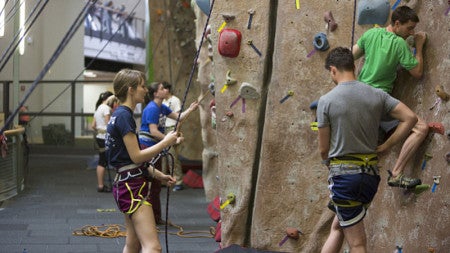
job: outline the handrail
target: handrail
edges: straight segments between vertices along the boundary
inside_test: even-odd
[[[7,136],[22,134],[25,132],[25,128],[21,126],[18,126],[17,128],[9,130],[5,130],[4,133]]]

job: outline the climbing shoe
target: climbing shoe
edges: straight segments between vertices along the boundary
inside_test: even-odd
[[[397,187],[410,189],[416,187],[416,186],[421,184],[421,180],[420,179],[410,178],[407,177],[402,174],[397,175],[399,176],[394,177],[392,176],[392,172],[388,170],[389,174],[388,181],[388,185],[392,187]]]

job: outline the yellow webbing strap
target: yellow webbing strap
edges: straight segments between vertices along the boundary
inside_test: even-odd
[[[359,166],[364,166],[377,165],[378,163],[377,155],[375,154],[349,154],[344,156],[344,158],[332,158],[330,162],[330,165],[351,164],[353,164]]]
[[[348,208],[360,206],[362,205],[366,207],[366,208],[371,204],[363,204],[362,202],[351,200],[331,200],[331,203],[336,206],[341,207]]]

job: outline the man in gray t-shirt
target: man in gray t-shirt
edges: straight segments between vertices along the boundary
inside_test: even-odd
[[[386,151],[407,136],[417,121],[415,114],[404,104],[383,91],[374,88],[356,80],[354,72],[354,61],[351,51],[346,48],[339,47],[332,50],[327,57],[325,65],[326,69],[330,71],[331,78],[337,86],[319,99],[317,111],[319,145],[319,149],[322,160],[329,170],[330,207],[336,214],[331,227],[330,234],[322,249],[322,253],[340,251],[345,236],[351,252],[366,252],[366,238],[363,220],[369,205],[376,193],[380,179],[377,164],[378,160],[377,153]],[[392,135],[382,144],[377,147],[379,121],[388,115],[400,121],[399,125]]]

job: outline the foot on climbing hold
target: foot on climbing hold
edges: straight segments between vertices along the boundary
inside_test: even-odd
[[[392,176],[392,172],[388,171],[389,173],[388,181],[388,185],[392,187],[397,187],[411,189],[421,184],[421,180],[420,179],[412,178],[407,177],[402,174],[400,174],[395,177]]]

